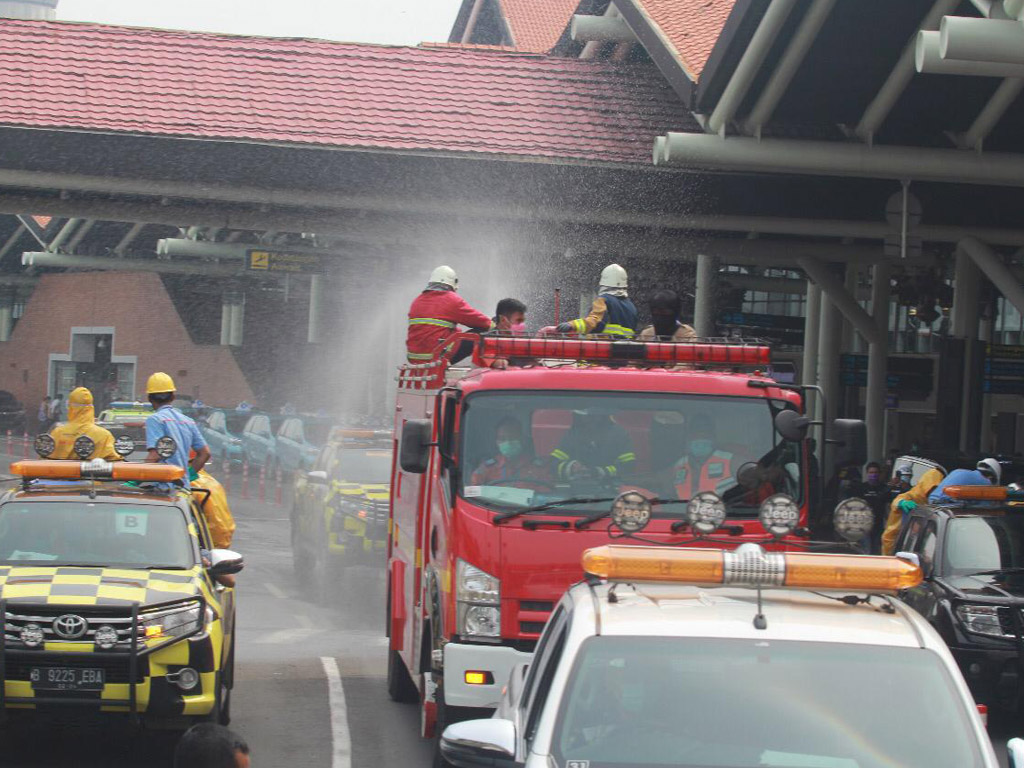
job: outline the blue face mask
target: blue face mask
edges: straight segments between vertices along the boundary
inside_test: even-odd
[[[690,441],[689,448],[690,455],[700,460],[706,459],[713,451],[713,442],[709,439],[695,439]]]
[[[505,441],[499,441],[497,444],[499,451],[504,457],[511,459],[517,458],[522,452],[522,442],[519,440],[509,440]]]

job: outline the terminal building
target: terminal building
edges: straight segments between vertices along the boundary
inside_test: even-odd
[[[531,328],[585,305],[601,267],[612,259],[628,266],[638,304],[657,287],[673,287],[691,297],[693,322],[702,336],[758,336],[774,341],[779,379],[822,386],[829,415],[867,418],[871,456],[939,448],[1018,454],[1024,447],[1024,296],[1017,212],[1024,198],[1024,61],[1019,2],[1002,0],[464,0],[447,41],[404,47],[263,38],[66,23],[52,20],[53,3],[0,3],[0,59],[4,80],[0,98],[0,348],[0,387],[29,402],[66,388],[79,349],[111,336],[110,370],[127,382],[127,360],[210,359],[220,378],[175,362],[202,400],[226,405],[249,397],[270,408],[292,400],[343,413],[386,412],[394,367],[402,359],[405,309],[433,265],[449,263],[460,271],[463,294],[484,310],[508,293],[527,300]],[[116,287],[117,275],[144,276],[174,334],[151,333],[144,350],[128,348],[130,316],[106,322],[68,312],[57,340],[32,320],[54,279]],[[104,295],[115,314],[117,290]]]

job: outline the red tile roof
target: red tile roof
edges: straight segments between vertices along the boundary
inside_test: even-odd
[[[259,38],[55,22],[0,20],[0,125],[351,148],[472,153],[518,157],[649,164],[653,136],[690,125],[692,119],[653,67],[475,50],[391,47],[295,39]]]
[[[700,76],[735,4],[735,0],[632,0],[637,7],[649,17],[661,32],[692,81],[696,82]]]
[[[580,3],[580,0],[499,0],[502,11],[511,32],[514,46],[517,50],[544,53],[551,51],[569,24]]]

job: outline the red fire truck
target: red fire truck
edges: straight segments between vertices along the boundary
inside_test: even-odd
[[[610,504],[622,490],[636,490],[656,502],[643,536],[649,541],[669,544],[693,537],[696,526],[685,517],[689,497],[709,493],[725,508],[727,524],[718,531],[737,543],[765,538],[758,511],[766,499],[788,498],[806,527],[809,513],[808,459],[804,437],[808,426],[800,387],[777,383],[763,374],[771,360],[764,345],[701,342],[679,343],[465,334],[475,343],[472,369],[448,368],[442,349],[431,362],[400,368],[395,424],[397,455],[392,478],[388,554],[388,690],[393,699],[421,702],[423,736],[430,737],[448,724],[496,707],[512,666],[527,660],[553,607],[567,587],[581,578],[580,554],[619,535],[609,524]],[[830,435],[846,447],[837,450],[836,464],[863,462],[863,423],[837,419]],[[496,359],[512,363],[505,369],[491,367]]]

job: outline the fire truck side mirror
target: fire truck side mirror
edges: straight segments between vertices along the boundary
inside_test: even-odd
[[[802,442],[806,437],[811,421],[808,417],[788,408],[777,413],[774,420],[774,425],[776,430],[782,438],[788,442]]]
[[[866,424],[863,420],[849,419],[836,419],[833,423],[830,437],[828,442],[836,446],[834,458],[834,465],[841,467],[854,465],[861,466],[868,460],[867,453],[867,435]]]
[[[428,467],[431,442],[432,422],[427,419],[414,419],[405,422],[403,426],[399,451],[399,458],[401,469],[405,472],[417,474],[424,474]]]

